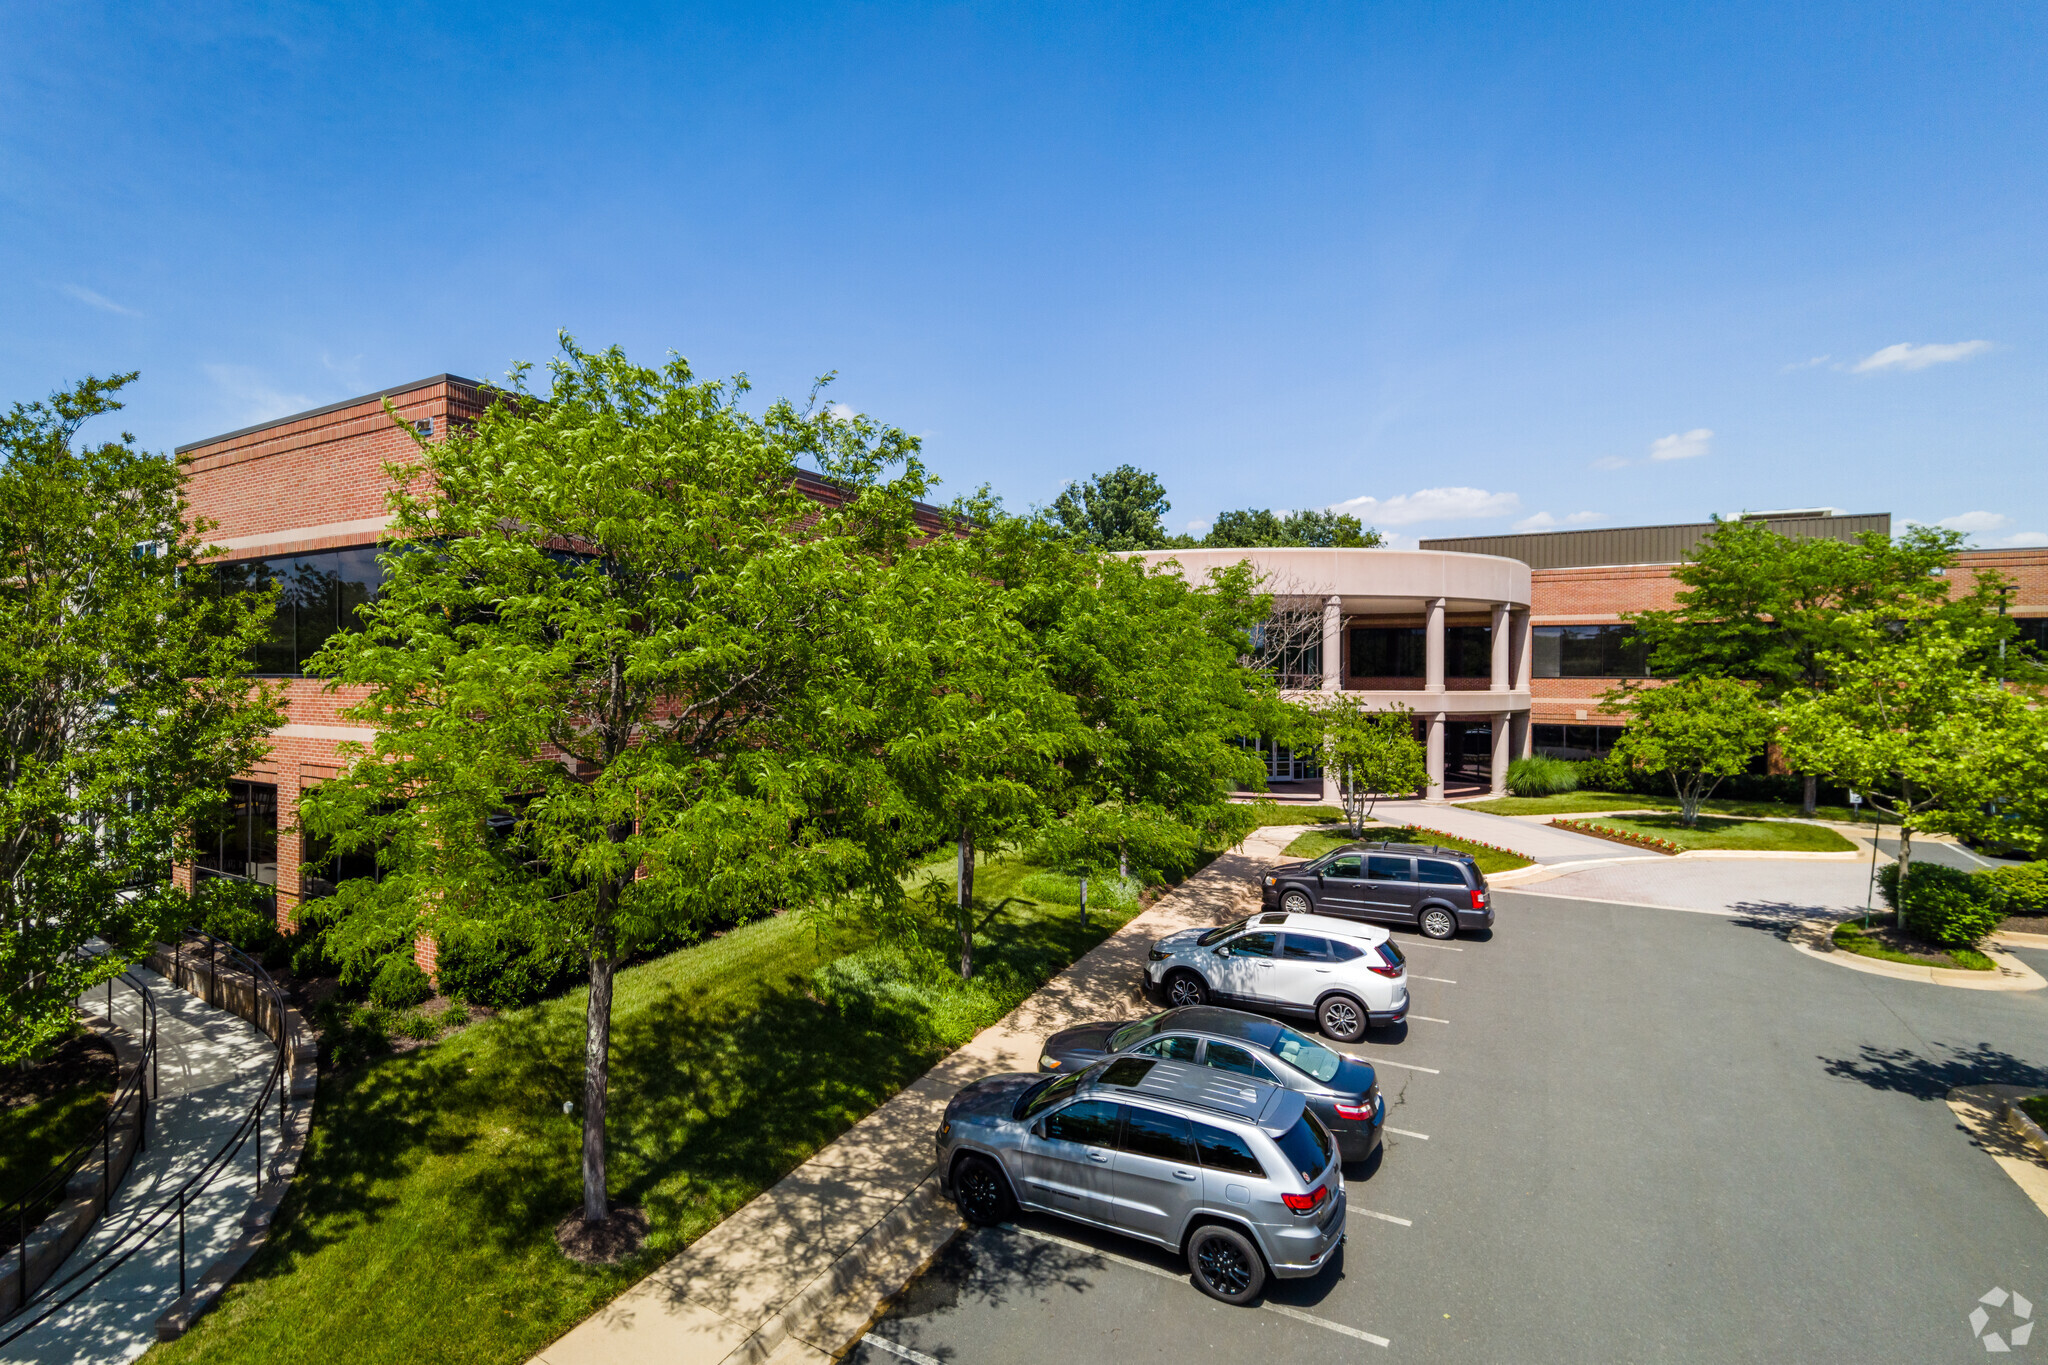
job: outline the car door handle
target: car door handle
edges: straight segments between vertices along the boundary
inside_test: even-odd
[[[1187,1181],[1194,1181],[1197,1177],[1194,1171],[1183,1168],[1175,1168],[1172,1175],[1177,1179]]]
[[[1319,974],[1331,974],[1334,969],[1330,967],[1319,967],[1315,969]]]
[[[1089,1149],[1088,1156],[1090,1160],[1097,1163],[1106,1164],[1112,1159],[1111,1154],[1105,1151]]]

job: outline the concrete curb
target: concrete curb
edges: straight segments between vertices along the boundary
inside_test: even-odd
[[[1841,920],[1807,919],[1797,924],[1789,941],[1795,949],[1811,957],[1860,972],[1897,979],[1967,989],[1991,991],[2029,991],[2048,988],[2048,982],[2025,963],[1986,944],[1985,951],[1997,970],[1984,972],[1889,962],[1835,949],[1830,935]]]
[[[2001,1117],[2013,1134],[2043,1160],[2048,1162],[2048,1133],[2019,1107],[2019,1096],[2003,1099],[2001,1106]]]
[[[1989,936],[1991,942],[2007,946],[2040,949],[2048,949],[2048,935],[2001,930]]]

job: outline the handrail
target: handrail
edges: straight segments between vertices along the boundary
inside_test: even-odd
[[[98,1133],[84,1138],[54,1169],[8,1208],[0,1225],[0,1239],[12,1236],[11,1248],[14,1252],[15,1308],[0,1316],[0,1321],[25,1307],[30,1296],[28,1254],[29,1234],[60,1206],[64,1190],[97,1150],[102,1160],[98,1209],[102,1215],[109,1206],[116,1183],[113,1173],[113,1137],[119,1122],[132,1107],[137,1153],[146,1149],[151,1103],[156,1092],[158,1063],[156,1002],[146,984],[126,970],[106,980],[106,1019],[109,1030],[114,1029],[114,987],[117,982],[135,993],[142,1005],[141,1057],[133,1075],[110,1099]],[[8,1241],[0,1240],[0,1253],[11,1247]]]
[[[298,1024],[282,990],[256,960],[227,942],[192,927],[180,931],[173,948],[173,983],[182,978],[186,945],[195,938],[207,952],[208,987],[203,998],[213,1003],[218,994],[220,965],[223,954],[249,976],[253,994],[250,1021],[278,1045],[262,1089],[236,1128],[190,1177],[101,1249],[59,1279],[40,1287],[41,1300],[19,1311],[27,1319],[0,1338],[0,1347],[8,1344],[89,1291],[141,1249],[175,1224],[178,1243],[180,1297],[189,1289],[186,1257],[185,1216],[188,1205],[211,1185],[253,1139],[257,1190],[263,1188],[262,1119],[274,1089],[278,1105],[276,1150],[282,1151],[289,1128],[291,1067],[298,1048]]]

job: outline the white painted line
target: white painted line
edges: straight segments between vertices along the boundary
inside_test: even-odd
[[[1387,1126],[1384,1131],[1390,1133],[1425,1141],[1429,1140],[1429,1135],[1419,1133]]]
[[[1459,984],[1454,980],[1438,978],[1411,973],[1409,979],[1430,981],[1442,984]],[[1562,897],[1556,897],[1560,899],[1567,899]]]
[[[1406,1017],[1412,1020],[1418,1020],[1426,1022],[1434,1022],[1447,1025],[1450,1021],[1444,1019],[1427,1016],[1416,1015],[1412,1013]]]
[[[1466,951],[1463,947],[1456,946],[1424,939],[1409,939],[1403,938],[1402,947],[1421,947],[1452,951]]]
[[[1269,1302],[1262,1305],[1268,1311],[1382,1347],[1389,1347],[1389,1339],[1315,1316],[1294,1308]]]
[[[1353,1214],[1370,1217],[1405,1227],[1413,1226],[1412,1220],[1355,1206],[1348,1211]]]
[[[1432,1074],[1442,1074],[1438,1069],[1392,1061],[1383,1061],[1367,1057],[1362,1059],[1376,1066],[1391,1065],[1404,1069]]]
[[[940,1365],[939,1361],[932,1357],[871,1333],[867,1333],[861,1339],[862,1343],[876,1347],[880,1350],[916,1365]]]
[[[1167,1271],[1159,1267],[1092,1247],[1051,1234],[1008,1223],[1000,1225],[1003,1229],[1171,1280],[1186,1283],[1186,1276]],[[1324,1319],[1284,1305],[1265,1302],[1258,1306],[1270,1311],[1344,1335],[1384,1347],[1391,1345],[1389,1339]],[[903,1355],[903,1349],[892,1344],[884,1348]],[[935,1361],[924,1361],[924,1365],[940,1365]],[[1392,1219],[1398,1223],[1406,1220]]]

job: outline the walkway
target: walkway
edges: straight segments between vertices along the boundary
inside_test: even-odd
[[[1543,864],[1614,858],[1657,858],[1663,856],[1542,824],[1474,811],[1459,806],[1415,801],[1382,801],[1378,803],[1373,814],[1378,820],[1435,829],[1451,835],[1504,847]]]
[[[160,1085],[147,1149],[140,1154],[107,1213],[46,1291],[60,1295],[63,1276],[150,1212],[208,1159],[234,1131],[261,1090],[276,1051],[273,1042],[250,1024],[171,985],[157,973],[138,964],[129,971],[154,994],[158,1008]],[[0,1350],[0,1365],[67,1363],[114,1365],[138,1357],[155,1340],[154,1321],[178,1297],[178,1243],[174,1232],[156,1236],[87,1294]],[[186,1253],[191,1283],[240,1236],[239,1219],[255,1199],[254,1152],[245,1147],[243,1156],[188,1207]],[[115,992],[115,1023],[139,1034],[140,1003],[131,993]],[[81,1008],[104,1019],[106,992],[97,989],[81,997]],[[266,1114],[266,1146],[277,1131]]]

